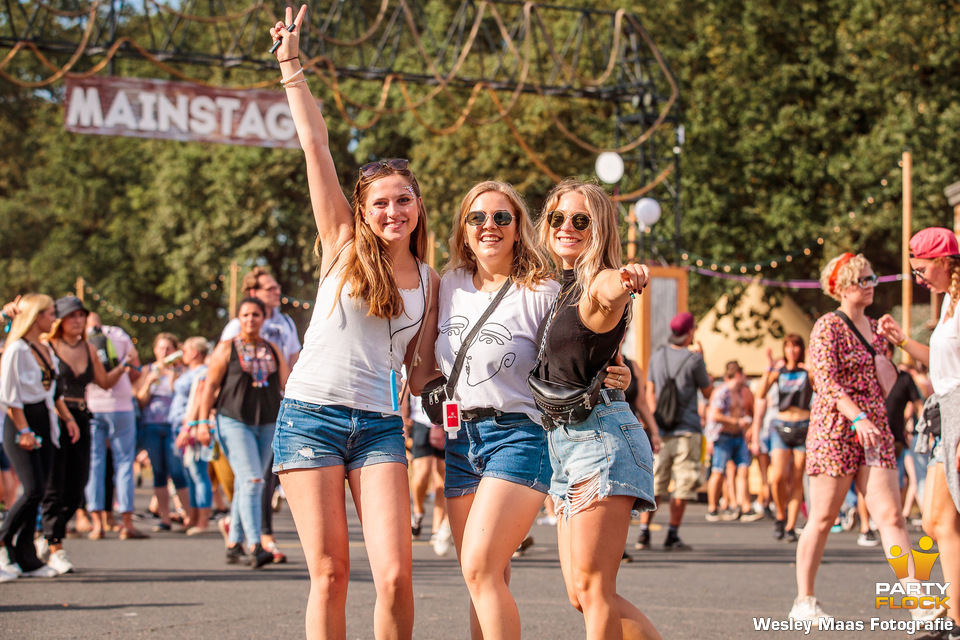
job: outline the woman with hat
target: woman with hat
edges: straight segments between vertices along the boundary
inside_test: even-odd
[[[960,427],[960,315],[957,311],[957,302],[960,298],[960,251],[956,235],[946,228],[927,228],[914,235],[910,242],[910,264],[917,281],[936,293],[945,294],[940,317],[927,346],[913,339],[887,314],[880,319],[879,333],[916,360],[929,367],[929,377],[939,404],[941,420],[941,434],[934,448],[935,466],[927,472],[923,511],[923,529],[937,541],[944,581],[949,583],[946,594],[951,604],[960,598],[960,489],[958,482]],[[948,611],[956,624],[960,626],[960,615],[952,605]],[[939,636],[954,638],[960,637],[955,625],[951,635]]]
[[[62,419],[70,442],[75,443],[81,438],[77,423],[58,394],[56,356],[49,347],[41,341],[41,335],[49,332],[56,318],[53,299],[43,294],[27,294],[20,299],[17,314],[9,331],[3,355],[0,359],[0,407],[3,411],[3,446],[23,486],[23,493],[10,509],[0,528],[0,582],[14,579],[20,575],[28,577],[54,577],[60,574],[37,556],[33,540],[38,510],[45,491],[48,474],[53,462],[56,448],[60,447],[60,427],[57,417]]]
[[[61,574],[73,571],[73,566],[62,547],[68,521],[84,503],[84,490],[89,474],[91,449],[90,412],[87,407],[85,396],[87,385],[94,383],[105,389],[112,388],[126,371],[128,364],[123,362],[107,372],[86,338],[85,326],[88,313],[80,299],[74,296],[58,298],[55,304],[56,319],[50,331],[44,337],[60,361],[59,382],[64,401],[80,430],[80,439],[72,443],[63,430],[48,476],[42,504],[42,521],[44,537],[37,544],[41,557],[48,557],[47,563]]]

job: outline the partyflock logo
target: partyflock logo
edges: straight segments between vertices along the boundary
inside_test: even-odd
[[[949,584],[945,583],[930,582],[930,574],[940,553],[930,551],[933,545],[932,539],[924,535],[919,542],[920,551],[911,549],[906,553],[897,545],[891,546],[888,561],[896,576],[897,582],[876,584],[875,605],[876,609],[918,609],[927,610],[947,608],[948,597],[944,595]],[[909,561],[913,559],[915,580],[907,581],[904,585],[901,581],[909,576]]]

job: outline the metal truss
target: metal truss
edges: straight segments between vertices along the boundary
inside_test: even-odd
[[[437,87],[463,94],[479,86],[502,93],[537,94],[548,100],[568,98],[603,103],[615,116],[610,128],[614,138],[594,146],[620,149],[629,168],[621,186],[625,193],[638,186],[651,185],[645,194],[660,200],[665,211],[674,211],[675,249],[679,252],[681,112],[676,80],[637,17],[627,13],[501,0],[308,0],[308,24],[300,49],[310,57],[325,60],[325,69],[342,78]],[[177,69],[188,76],[210,76],[203,68],[218,67],[276,72],[276,60],[267,53],[266,29],[280,17],[266,3],[243,5],[226,0],[0,0],[0,60],[12,49],[23,56],[25,46],[72,72],[83,72],[106,58],[145,59]],[[5,64],[5,77],[37,82],[36,65]]]

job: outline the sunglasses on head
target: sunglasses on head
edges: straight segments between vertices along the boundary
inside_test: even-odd
[[[504,210],[499,210],[492,214],[493,222],[498,226],[503,227],[511,224],[514,217],[511,212]],[[488,217],[487,213],[483,211],[470,211],[466,217],[466,223],[471,226],[479,226],[484,225]]]
[[[379,160],[368,163],[360,167],[359,171],[362,176],[367,178],[375,176],[381,172],[384,167],[388,168],[394,171],[409,171],[409,160],[401,158],[391,158],[384,160]]]
[[[867,275],[869,276],[864,276],[858,279],[857,282],[861,289],[865,289],[871,287],[875,287],[878,283],[879,279],[877,275]]]
[[[585,213],[574,213],[569,216],[573,228],[578,231],[583,231],[590,227],[591,221],[590,216]],[[568,217],[561,211],[556,210],[548,213],[547,218],[549,226],[554,229],[560,229]]]

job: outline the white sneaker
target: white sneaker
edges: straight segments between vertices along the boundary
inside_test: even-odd
[[[815,626],[820,627],[822,621],[832,620],[834,618],[824,612],[817,599],[813,596],[804,596],[796,599],[792,608],[789,614],[790,619],[813,622]]]
[[[18,577],[22,574],[21,568],[10,560],[7,548],[4,546],[0,548],[0,571],[13,574]]]
[[[913,621],[930,622],[946,614],[948,609],[942,608],[935,608],[933,609],[910,609],[911,617]]]
[[[48,565],[57,571],[58,575],[62,575],[67,573],[71,573],[75,571],[74,565],[70,561],[64,549],[61,549],[49,555]]]
[[[0,583],[7,582],[15,580],[19,577],[17,574],[0,569]]]
[[[54,578],[60,575],[52,566],[45,564],[35,570],[23,572],[22,577]]]
[[[436,555],[441,557],[445,556],[449,553],[452,546],[452,533],[448,523],[444,522],[439,529],[431,538],[431,544]]]
[[[50,557],[50,550],[48,542],[45,537],[35,538],[34,543],[37,555],[39,559],[46,563]]]

